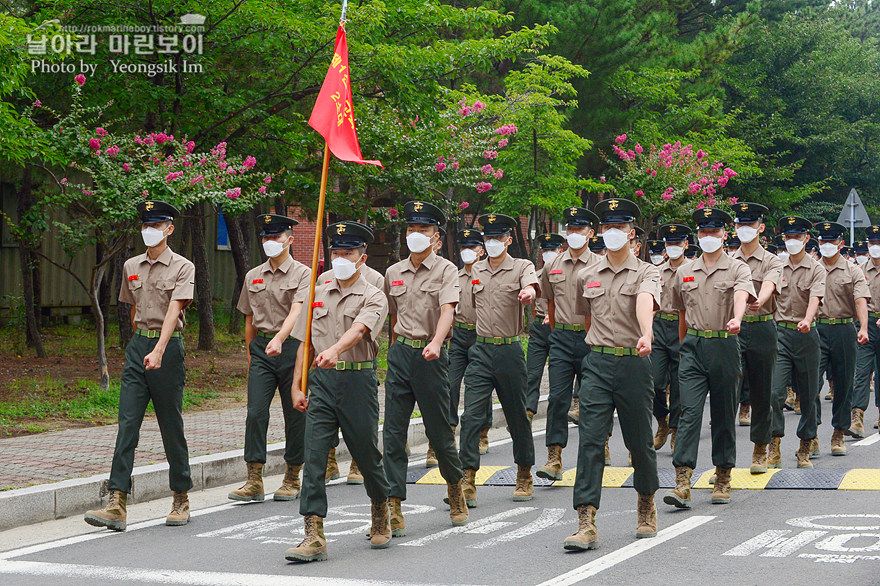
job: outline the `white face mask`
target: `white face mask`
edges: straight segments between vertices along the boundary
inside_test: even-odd
[[[709,236],[699,238],[699,243],[700,247],[703,251],[707,253],[711,253],[715,252],[720,249],[723,244],[723,238],[719,237]]]
[[[785,241],[785,247],[788,253],[792,255],[797,255],[804,249],[805,243],[797,239],[789,239]]]
[[[505,242],[493,239],[490,239],[485,242],[485,249],[487,253],[491,258],[495,258],[499,256],[504,253],[505,249]]]
[[[346,280],[352,277],[355,273],[358,267],[356,263],[341,257],[337,257],[332,260],[331,265],[334,272],[334,276],[339,280]]]
[[[783,262],[787,261],[789,257],[790,256],[788,252],[779,252],[777,255]]]
[[[869,259],[868,256],[863,255],[859,255],[861,256],[856,257],[856,263],[859,265],[863,265],[867,263]]]
[[[410,251],[417,254],[422,252],[431,246],[431,238],[421,233],[415,232],[407,235],[406,240],[407,246]]]
[[[872,258],[880,258],[880,245],[873,245],[869,246],[869,253]]]
[[[461,249],[460,256],[464,264],[469,265],[473,263],[477,260],[478,256],[475,250],[469,249]]]
[[[662,255],[654,254],[650,255],[650,259],[653,265],[659,265],[663,263],[664,259]]]
[[[568,234],[566,238],[569,245],[572,249],[578,250],[582,248],[586,245],[587,241],[587,237],[582,234],[572,233]]]
[[[666,245],[666,253],[669,258],[674,260],[680,258],[684,252],[684,248],[680,246],[670,245]]]
[[[165,238],[164,231],[151,227],[147,227],[142,230],[142,237],[144,242],[147,247],[154,247],[161,243],[164,238]]]
[[[268,240],[262,244],[265,254],[270,258],[274,258],[280,255],[283,251],[285,247],[284,243],[272,240]]]
[[[628,242],[628,234],[616,228],[612,228],[605,231],[602,235],[607,249],[613,251],[617,251],[624,247]]]
[[[746,243],[750,242],[755,239],[758,235],[758,230],[750,226],[743,225],[736,227],[736,233],[739,238],[741,242]]]
[[[556,251],[546,251],[542,253],[542,258],[545,265],[549,263],[559,255]]]
[[[837,244],[827,243],[823,243],[825,244],[820,244],[819,249],[822,256],[828,258],[835,256],[839,250]]]

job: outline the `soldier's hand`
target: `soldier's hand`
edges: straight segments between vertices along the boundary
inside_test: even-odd
[[[809,333],[811,329],[811,324],[805,320],[803,320],[797,324],[797,328],[799,332],[804,333]]]
[[[868,334],[866,329],[860,329],[858,332],[857,337],[858,343],[861,345],[867,344],[869,340]]]
[[[550,320],[549,316],[545,316],[542,322],[543,325],[548,325],[550,324]],[[878,321],[880,321],[879,319]]]
[[[423,350],[422,355],[426,361],[431,361],[436,359],[440,357],[440,345],[434,342],[430,342]]]
[[[877,327],[880,328],[880,319],[878,319],[876,323]]]
[[[652,344],[650,340],[645,337],[640,337],[636,345],[636,348],[640,357],[646,356],[650,354],[652,350]]]
[[[518,297],[521,304],[524,305],[530,305],[534,301],[536,297],[536,293],[533,287],[529,286],[521,290]]]
[[[733,335],[736,335],[740,333],[741,326],[740,321],[734,318],[729,321],[726,325],[728,332]]]
[[[755,311],[755,312],[759,311],[761,306],[759,302],[755,301],[755,302],[749,304],[748,307],[751,311]]]
[[[143,363],[146,370],[160,369],[162,360],[162,354],[155,350],[144,357]]]
[[[326,369],[330,369],[335,368],[338,361],[338,354],[332,347],[322,352],[317,356],[316,361],[318,367]]]
[[[293,407],[299,411],[303,412],[307,409],[308,405],[308,399],[304,393],[300,390],[292,390],[292,399]]]
[[[281,354],[282,348],[282,342],[277,340],[278,339],[274,338],[267,344],[266,350],[266,354],[271,357],[277,356]]]

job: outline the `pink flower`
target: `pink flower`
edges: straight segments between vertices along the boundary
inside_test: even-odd
[[[698,194],[701,190],[701,185],[698,183],[694,183],[689,184],[689,189],[688,191],[690,195],[694,195]]]
[[[465,201],[458,206],[463,210],[466,209],[469,207],[469,202]]]
[[[114,145],[106,149],[105,153],[109,156],[114,157],[118,155],[120,149],[119,149],[118,145]]]
[[[265,185],[263,186],[261,186],[258,190],[259,193],[264,194],[266,193],[267,189]]]
[[[507,138],[503,138],[498,140],[498,148],[503,148],[507,146],[509,142]]]
[[[97,127],[95,131],[96,135],[100,137],[104,137],[107,133],[107,131],[102,127]]]
[[[256,164],[256,159],[252,156],[248,156],[244,161],[242,164],[243,167],[249,169],[253,168]]]
[[[234,199],[236,199],[241,196],[241,187],[237,187],[227,190],[225,194],[227,198]]]
[[[76,83],[81,87],[83,87],[86,81],[86,77],[82,74],[79,74],[74,78]]]
[[[639,154],[642,154],[644,149],[643,148],[638,142],[635,147],[635,152]]]
[[[393,218],[397,216],[399,212],[398,211],[396,208],[390,208],[387,210],[388,212],[389,217]]]
[[[657,171],[653,170],[652,169],[651,174],[652,177],[656,177],[657,175]]]
[[[85,195],[90,196],[94,194],[95,193],[87,189],[83,189],[82,192]]]
[[[732,197],[728,198],[728,203],[732,205],[736,204],[738,202],[738,198],[736,197]]]
[[[637,190],[635,193],[635,195],[639,197],[643,197],[644,196],[644,192],[641,190]]]
[[[503,176],[503,170],[501,169],[497,169],[494,174],[494,177],[497,179],[501,179]]]
[[[201,165],[205,164],[206,160],[206,158],[203,158],[199,160],[199,164]]]
[[[100,156],[102,153],[102,151],[101,150],[97,150],[95,153],[96,156]]]
[[[484,175],[488,175],[493,174],[494,170],[491,164],[485,164],[481,169],[482,174]]]
[[[37,107],[38,108],[42,106],[41,101],[38,99],[33,102],[33,107]]]
[[[491,150],[487,150],[483,152],[483,157],[486,159],[496,159],[498,154],[497,151]]]
[[[191,185],[193,185],[200,182],[204,180],[204,175],[200,174],[197,175],[191,179]]]
[[[738,176],[738,174],[730,168],[725,168],[724,171],[724,176],[728,178],[729,179]]]
[[[478,100],[474,103],[473,107],[473,111],[474,113],[478,113],[487,107],[486,106],[486,105]]]
[[[148,195],[148,192],[145,190],[142,191],[142,196],[145,197],[149,196]]]
[[[706,203],[702,201],[700,201],[698,205],[697,204],[696,209],[702,209],[705,207]]]
[[[194,141],[190,141],[185,145],[186,151],[189,155],[193,152],[195,145]]]
[[[673,195],[670,193],[665,193],[662,195],[662,199],[665,200],[669,200],[673,199]]]
[[[272,180],[272,177],[267,175],[263,180],[266,185],[270,184]]]
[[[64,178],[61,179],[60,182],[62,185],[66,184],[68,180],[65,176]]]
[[[172,172],[168,174],[167,174],[165,179],[167,184],[183,175],[183,172]]]
[[[496,134],[501,135],[512,135],[518,133],[518,128],[513,124],[506,124],[495,130]]]
[[[489,191],[492,187],[491,183],[484,182],[480,182],[476,184],[476,189],[478,193],[483,193]]]
[[[459,114],[463,117],[467,117],[471,112],[472,111],[470,107],[466,106],[459,110]]]
[[[460,163],[457,161],[455,161],[451,164],[451,168],[454,170],[458,170],[460,166]]]
[[[123,166],[122,165],[124,171],[130,171],[131,169],[131,165],[128,163],[124,163]]]
[[[708,183],[708,178],[706,177],[701,177],[699,181],[699,182],[702,186],[706,186]]]
[[[443,172],[446,168],[446,164],[442,162],[438,162],[437,164],[436,162],[435,168],[437,172]]]
[[[725,177],[719,177],[717,181],[718,186],[723,188],[727,185],[728,181],[729,180]]]
[[[444,162],[444,160],[445,160],[443,155],[439,155],[437,161],[440,162]]]
[[[627,139],[627,134],[623,134],[616,137],[615,142],[619,145],[623,144]]]
[[[88,144],[91,149],[96,150],[100,149],[100,143],[101,145],[100,139],[96,138],[91,138],[93,139],[90,139]]]
[[[280,195],[284,195],[285,194],[285,190],[280,190],[279,193]]]

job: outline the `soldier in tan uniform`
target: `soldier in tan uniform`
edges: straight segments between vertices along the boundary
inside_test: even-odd
[[[168,203],[153,200],[138,203],[137,208],[142,224],[142,237],[148,251],[127,260],[124,265],[119,300],[131,305],[131,320],[135,333],[126,349],[126,359],[122,374],[119,404],[118,429],[109,482],[109,503],[104,509],[88,511],[83,519],[91,525],[121,531],[126,529],[127,497],[131,489],[131,476],[139,434],[147,406],[152,401],[159,426],[169,467],[169,482],[173,495],[172,509],[166,520],[166,525],[177,526],[186,524],[190,518],[187,492],[193,487],[182,417],[183,390],[185,382],[184,348],[182,334],[185,324],[185,309],[193,299],[195,270],[193,263],[170,249],[166,240],[174,231],[173,220],[180,212]]]
[[[591,349],[584,360],[583,381],[580,388],[581,406],[577,471],[573,493],[573,504],[578,513],[578,531],[564,541],[564,548],[570,550],[589,550],[599,546],[595,516],[600,503],[604,463],[604,444],[613,423],[613,411],[617,410],[623,438],[630,451],[634,470],[633,485],[638,494],[636,538],[656,537],[657,517],[654,495],[659,486],[651,420],[653,397],[652,366],[649,356],[652,350],[653,316],[661,294],[660,276],[657,268],[634,257],[629,242],[635,237],[634,222],[640,213],[638,206],[629,200],[613,198],[599,202],[595,208],[607,248],[606,256],[582,269],[577,278],[577,312],[592,318],[585,342]]]
[[[712,504],[727,504],[730,500],[730,477],[736,458],[736,423],[737,395],[742,374],[738,336],[747,304],[757,300],[748,265],[724,254],[725,225],[733,221],[730,215],[720,209],[704,208],[693,213],[703,254],[698,260],[683,265],[678,269],[673,290],[673,306],[680,311],[679,328],[681,343],[679,374],[681,412],[673,461],[676,471],[676,488],[665,493],[664,502],[679,508],[691,508],[691,477],[696,464],[704,407],[708,395],[710,403],[710,424],[712,439],[712,460],[716,467],[716,479],[711,499]]]
[[[593,236],[589,241],[588,246],[591,252],[599,256],[602,256],[606,254],[606,248],[604,243],[604,239],[600,236]]]
[[[540,397],[540,387],[549,354],[551,329],[548,310],[548,300],[542,296],[537,298],[532,306],[532,313],[533,319],[529,327],[529,335],[526,358],[528,377],[527,397],[526,401],[528,418],[532,421],[537,410]],[[564,238],[558,234],[546,233],[535,238],[541,252],[542,268],[537,272],[537,276],[541,281],[544,268],[557,257],[563,253]],[[570,419],[578,406],[573,402],[569,415]]]
[[[394,536],[406,536],[405,522],[401,509],[401,501],[406,500],[406,477],[408,461],[405,446],[411,415],[417,403],[421,413],[426,434],[436,454],[441,474],[446,481],[452,524],[466,525],[468,512],[462,493],[462,469],[449,418],[448,354],[445,343],[451,338],[455,306],[459,303],[460,292],[458,272],[451,262],[437,256],[433,251],[433,246],[439,237],[439,226],[445,223],[445,216],[439,208],[427,202],[413,201],[404,205],[404,217],[407,224],[407,245],[411,255],[387,269],[385,277],[385,291],[388,296],[392,328],[385,391],[386,404],[383,437],[385,464],[391,488],[390,497],[392,531]]]
[[[480,466],[479,443],[479,429],[494,388],[498,396],[512,437],[514,460],[519,467],[513,501],[524,501],[532,499],[533,481],[530,470],[535,460],[532,432],[526,409],[526,365],[520,338],[524,323],[523,306],[529,306],[537,297],[540,289],[533,265],[528,259],[514,259],[507,252],[512,239],[510,233],[516,225],[515,219],[499,214],[485,214],[478,219],[484,231],[485,249],[489,258],[476,263],[472,269],[474,302],[476,309],[477,341],[471,352],[471,361],[465,373],[465,406],[461,421],[460,453],[465,476],[465,496],[469,506],[476,506],[476,473]]]
[[[754,288],[757,294],[757,300],[748,306],[739,336],[743,376],[743,387],[748,389],[748,403],[751,407],[750,427],[750,438],[754,446],[750,470],[752,474],[766,473],[768,468],[767,447],[771,440],[771,421],[770,402],[777,351],[777,329],[772,317],[776,309],[776,298],[781,285],[783,262],[776,256],[766,251],[760,244],[760,236],[765,230],[764,217],[768,210],[764,205],[744,202],[734,205],[736,231],[742,245],[731,257],[746,263],[750,270]]]
[[[285,557],[288,561],[305,562],[327,560],[327,549],[323,526],[328,508],[324,475],[329,449],[337,444],[339,428],[352,455],[360,464],[366,491],[370,498],[372,523],[370,531],[371,548],[380,549],[390,546],[391,532],[388,503],[389,489],[378,444],[378,382],[375,371],[379,337],[388,311],[387,301],[382,291],[369,284],[359,271],[366,261],[366,247],[372,240],[372,233],[366,226],[350,222],[330,225],[328,231],[335,279],[316,287],[311,328],[311,349],[301,343],[297,351],[291,395],[293,404],[298,410],[306,412],[306,440],[309,446],[303,473],[300,514],[304,516],[305,539],[296,547],[286,550]],[[307,312],[302,312],[291,333],[296,340],[304,341],[307,327]],[[301,387],[302,369],[313,365],[308,378],[308,397]]]
[[[563,475],[562,451],[568,442],[568,415],[572,402],[573,388],[580,388],[582,379],[581,367],[588,350],[584,338],[587,322],[585,316],[577,313],[577,276],[585,268],[598,259],[586,246],[599,220],[594,213],[583,207],[570,207],[563,212],[567,233],[568,249],[542,269],[541,295],[548,300],[548,319],[551,326],[549,364],[549,389],[545,441],[548,452],[547,463],[535,472],[538,477],[553,480],[561,480]]]
[[[868,407],[871,394],[870,383],[873,373],[874,377],[874,386],[875,406],[880,407],[880,328],[878,324],[880,320],[880,226],[874,225],[866,229],[867,247],[869,260],[862,265],[871,294],[869,305],[868,334],[869,342],[858,347],[855,371],[852,415],[851,434],[856,437],[865,437],[864,414]]]

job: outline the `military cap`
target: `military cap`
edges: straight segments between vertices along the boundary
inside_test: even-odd
[[[271,236],[283,233],[299,223],[297,220],[286,216],[271,214],[265,214],[257,217],[257,223],[256,227],[259,232],[259,236]]]
[[[731,216],[726,212],[721,209],[706,207],[704,208],[695,210],[692,215],[693,220],[697,225],[698,229],[706,229],[723,228],[728,224],[732,222]]]
[[[658,238],[666,242],[679,242],[687,239],[691,231],[689,227],[681,224],[667,224],[662,226],[658,230]]]
[[[809,233],[813,226],[812,223],[804,218],[795,216],[786,216],[778,219],[778,228],[782,234],[798,234]]]
[[[471,228],[461,230],[458,234],[459,244],[462,246],[482,246],[484,241],[482,233],[478,230]]]
[[[662,254],[665,249],[665,243],[660,240],[648,240],[647,244],[649,251],[649,253],[654,254]]]
[[[635,238],[638,240],[642,240],[646,235],[645,231],[641,227],[637,226],[634,227],[635,233]]]
[[[640,216],[640,209],[637,204],[629,200],[618,198],[610,198],[597,203],[594,210],[599,219],[599,224],[627,223],[632,222]]]
[[[853,253],[853,249],[851,247],[847,246],[843,246],[840,251],[840,254],[847,258],[851,257]]]
[[[689,245],[684,252],[684,257],[691,259],[695,258],[700,255],[701,250],[698,246],[694,245]]]
[[[774,244],[778,247],[784,247],[785,245],[785,241],[783,237],[783,235],[777,235],[773,240],[773,244]]]
[[[727,244],[728,248],[737,248],[741,247],[741,242],[738,236],[733,232],[728,235]]]
[[[446,219],[444,213],[436,206],[430,203],[422,201],[409,201],[404,206],[404,218],[406,223],[413,224],[427,224],[440,226],[446,223]]]
[[[593,212],[586,208],[580,207],[569,207],[564,210],[563,217],[566,225],[579,226],[589,226],[598,224],[598,217]]]
[[[865,229],[866,239],[869,241],[880,241],[880,226],[876,225],[873,225]]]
[[[588,245],[591,252],[597,253],[605,250],[606,246],[604,240],[601,236],[594,236],[590,238]]]
[[[327,234],[330,244],[329,249],[350,249],[364,247],[370,244],[373,240],[373,234],[370,228],[363,224],[351,221],[345,221],[333,224],[327,227]]]
[[[811,240],[806,243],[805,248],[806,252],[810,253],[814,251],[818,252],[819,248],[817,243],[815,240]]]
[[[814,225],[814,228],[818,231],[819,239],[822,240],[835,240],[841,238],[846,232],[846,228],[842,225],[836,222],[819,222]]]
[[[136,208],[139,214],[142,223],[150,223],[171,221],[180,213],[175,207],[168,203],[157,200],[146,200],[137,204]]]
[[[774,244],[768,244],[765,248],[767,251],[775,255],[777,255],[779,251],[779,247],[778,247]]]
[[[757,221],[762,221],[768,211],[768,207],[755,203],[743,202],[732,205],[735,216],[734,221],[736,223],[753,223]]]
[[[542,250],[554,250],[562,247],[565,240],[561,235],[553,233],[545,233],[538,236],[536,240]]]
[[[868,254],[868,242],[865,240],[860,240],[854,242],[852,249],[854,254]]]
[[[501,214],[490,214],[481,215],[478,219],[479,223],[483,226],[483,232],[485,237],[492,235],[504,235],[511,231],[517,224],[516,220],[508,216]]]

